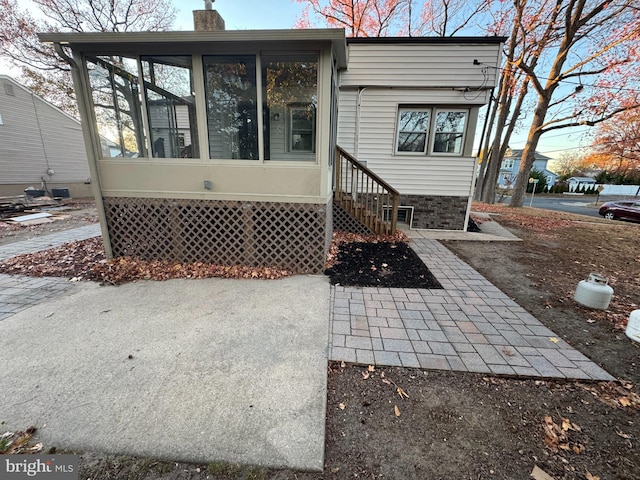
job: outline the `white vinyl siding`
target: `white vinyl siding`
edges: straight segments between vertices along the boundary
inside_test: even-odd
[[[390,44],[364,44],[350,43],[349,47],[349,59],[348,70],[342,74],[341,87],[358,86],[436,87],[471,88],[491,87],[495,85],[498,68],[500,64],[500,49],[498,44],[440,44],[436,43],[419,45],[406,43]],[[477,103],[486,103],[484,93]],[[475,65],[474,60],[478,61],[482,65]],[[469,97],[477,95],[473,92]]]
[[[352,153],[355,151],[356,121],[357,98],[358,94],[357,90],[342,90],[341,88],[339,95],[337,142],[339,146]]]
[[[28,183],[39,189],[42,176],[49,182],[62,183],[73,183],[84,182],[90,175],[80,123],[68,115],[36,96],[8,77],[0,75],[0,82],[11,87],[12,95],[7,95],[7,88],[0,88],[0,109],[4,121],[0,128],[0,184],[23,184]],[[52,176],[46,175],[49,168],[55,172]]]
[[[341,92],[341,108],[352,106],[351,110],[347,108],[340,111],[340,128],[339,145],[356,157],[403,194],[454,196],[468,196],[471,188],[475,159],[470,154],[470,148],[465,147],[469,154],[454,156],[450,154],[395,154],[398,111],[399,105],[415,104],[436,105],[441,102],[447,105],[464,103],[460,92],[435,90],[391,89],[380,89],[368,88],[360,93],[360,109],[359,122],[356,122],[356,104],[357,92]],[[473,138],[475,131],[477,108],[470,105],[467,138]],[[356,150],[353,138],[360,132]]]

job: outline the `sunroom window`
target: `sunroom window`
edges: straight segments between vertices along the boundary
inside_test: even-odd
[[[102,157],[189,158],[204,158],[224,160],[255,160],[316,161],[318,93],[318,52],[301,51],[279,53],[202,55],[202,71],[194,72],[194,59],[189,55],[144,55],[134,58],[122,56],[87,56],[87,69],[92,95],[94,113],[99,132]],[[206,120],[206,139],[198,138],[205,131],[198,124],[199,113],[196,108],[196,100],[202,93],[202,85],[204,89]]]
[[[195,99],[193,89],[193,79],[192,62],[190,56],[169,56],[141,57],[144,79],[144,87],[148,120],[149,124],[152,156],[162,158],[199,158]]]
[[[119,57],[95,57],[87,59],[87,67],[89,80],[94,108],[94,114],[100,137],[101,153],[103,158],[117,157],[132,158],[146,155],[145,140],[139,93],[139,88],[137,72],[137,64],[135,58]]]
[[[221,56],[204,56],[203,61],[205,72],[205,90],[209,136],[209,158],[220,159],[258,160],[258,137],[256,71],[256,57],[252,55]]]
[[[265,159],[291,160],[314,160],[316,148],[316,116],[318,97],[318,57],[316,53],[299,53],[266,54],[262,59],[263,104],[265,139]]]
[[[462,154],[463,150],[468,114],[468,110],[450,109],[440,109],[432,107],[401,107],[398,112],[397,134],[396,141],[396,153],[429,154]],[[433,117],[436,121],[431,121]]]

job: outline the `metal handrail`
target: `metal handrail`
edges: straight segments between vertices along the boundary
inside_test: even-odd
[[[336,161],[334,191],[334,199],[348,214],[361,223],[374,233],[379,234],[394,234],[397,229],[397,218],[399,202],[399,193],[389,184],[340,147],[336,146]]]

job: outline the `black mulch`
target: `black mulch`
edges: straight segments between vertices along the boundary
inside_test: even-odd
[[[477,223],[471,218],[469,218],[469,220],[467,228],[467,232],[481,232],[481,230]]]
[[[340,245],[335,265],[326,270],[325,274],[329,276],[331,283],[346,286],[375,286],[399,288],[417,288],[438,289],[443,288],[422,261],[405,243],[392,243],[388,242],[370,243],[354,242]]]

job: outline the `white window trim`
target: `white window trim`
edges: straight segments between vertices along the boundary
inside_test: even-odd
[[[471,108],[455,108],[457,107],[446,108],[438,107],[434,105],[416,106],[407,106],[397,105],[396,123],[393,150],[395,155],[404,156],[463,156],[465,145],[471,114]],[[461,112],[466,113],[464,129],[462,133],[461,146],[461,151],[456,153],[442,152],[434,152],[433,149],[435,141],[436,129],[436,121],[438,112]],[[430,112],[429,127],[426,133],[425,146],[424,150],[420,152],[410,152],[398,150],[398,146],[400,134],[400,114],[405,111]]]
[[[469,109],[463,108],[433,108],[433,125],[430,126],[431,134],[430,144],[428,149],[429,153],[428,155],[435,156],[462,156],[464,152],[464,149],[470,114]],[[461,146],[459,152],[434,152],[433,149],[435,144],[435,140],[437,120],[437,115],[441,112],[461,112],[466,114],[464,127],[460,144]],[[455,133],[453,132],[437,132],[440,133]]]
[[[426,156],[429,143],[429,131],[425,131],[425,146],[422,152],[418,152],[402,151],[398,150],[398,147],[400,135],[400,120],[401,112],[407,111],[418,112],[424,112],[429,111],[429,129],[430,131],[433,118],[433,107],[406,107],[398,106],[396,118],[396,125],[394,153],[398,155],[415,156]]]
[[[294,154],[315,154],[316,152],[317,108],[313,103],[308,103],[301,102],[297,103],[291,103],[286,105],[286,110],[287,120],[286,124],[287,146],[287,153]],[[309,108],[313,108],[314,114],[312,120],[312,126],[310,130],[312,137],[312,150],[295,150],[293,147],[293,137],[294,133],[293,122],[293,115],[295,111],[308,109]]]

